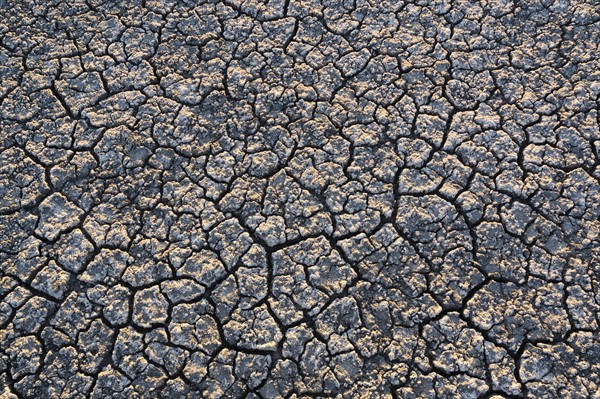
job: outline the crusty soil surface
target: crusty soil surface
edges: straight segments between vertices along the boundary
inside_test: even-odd
[[[595,0],[202,0],[0,0],[0,398],[170,398],[324,398],[355,399],[551,398],[564,399],[600,398],[600,4]]]

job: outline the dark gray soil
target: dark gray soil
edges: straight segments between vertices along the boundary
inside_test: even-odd
[[[0,398],[211,398],[357,398],[372,399],[449,398],[600,398],[600,3],[595,0],[408,0],[144,0],[1,0],[0,5]]]

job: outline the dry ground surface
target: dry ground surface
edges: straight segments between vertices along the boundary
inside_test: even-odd
[[[203,1],[1,0],[0,17],[0,398],[17,398],[385,398],[600,398],[600,103],[600,4],[595,0],[430,0],[233,0]]]

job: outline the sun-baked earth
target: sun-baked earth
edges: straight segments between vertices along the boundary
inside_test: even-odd
[[[196,398],[305,399],[600,398],[600,3],[595,0],[399,0],[232,0],[204,1],[0,0],[0,399],[19,398]]]

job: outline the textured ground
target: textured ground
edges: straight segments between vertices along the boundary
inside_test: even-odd
[[[600,398],[600,5],[596,0],[468,1],[223,0],[219,1],[2,0],[0,12],[0,398],[20,398]]]

